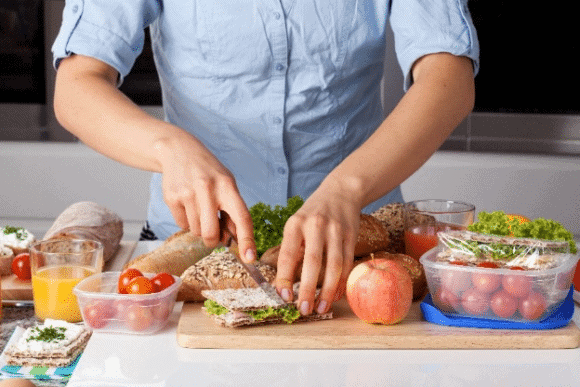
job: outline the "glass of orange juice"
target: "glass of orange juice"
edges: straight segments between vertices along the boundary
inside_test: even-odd
[[[438,244],[437,232],[441,231],[458,230],[464,230],[473,222],[475,214],[475,206],[471,204],[457,201],[438,199],[424,199],[405,203],[404,208],[404,234],[405,250],[406,254],[417,260],[426,252]]]
[[[32,279],[33,300],[36,317],[42,321],[46,318],[64,320],[71,323],[83,321],[81,315],[73,289],[82,279],[102,271],[103,261],[103,245],[98,241],[79,239],[63,239],[43,240],[32,245],[30,249],[30,258]]]

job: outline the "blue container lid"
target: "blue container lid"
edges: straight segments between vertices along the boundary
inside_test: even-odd
[[[574,302],[573,297],[574,287],[572,286],[567,296],[561,305],[548,316],[539,321],[513,321],[479,318],[464,316],[451,316],[440,311],[432,302],[431,294],[427,294],[420,305],[421,310],[426,321],[441,325],[461,327],[483,328],[490,329],[552,329],[566,326],[572,318],[574,313]]]

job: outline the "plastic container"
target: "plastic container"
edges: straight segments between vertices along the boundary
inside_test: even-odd
[[[569,293],[575,268],[580,257],[569,253],[558,266],[549,269],[535,270],[515,270],[508,268],[490,268],[458,265],[447,262],[437,261],[437,255],[444,247],[440,245],[426,252],[420,259],[425,271],[432,304],[445,315],[452,317],[460,316],[503,321],[530,322],[538,322],[551,315],[563,302]]]
[[[121,294],[117,292],[118,280],[121,272],[106,272],[93,275],[81,281],[73,290],[77,298],[84,323],[95,331],[136,334],[151,334],[157,332],[165,326],[173,310],[181,280],[181,277],[174,276],[175,283],[158,293],[144,294]],[[156,274],[144,273],[146,277],[151,278]]]

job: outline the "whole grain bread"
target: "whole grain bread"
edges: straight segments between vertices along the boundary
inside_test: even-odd
[[[70,239],[87,239],[99,241],[103,244],[103,259],[105,263],[114,256],[120,244],[123,234],[123,221],[119,215],[112,211],[96,203],[88,201],[84,201],[75,203],[66,208],[56,219],[43,238],[44,240],[61,238]]]
[[[183,230],[175,233],[165,240],[163,244],[154,250],[150,252],[137,256],[126,264],[123,269],[132,268],[136,268],[143,272],[155,273],[162,272],[166,272],[173,275],[181,276],[185,270],[212,252],[213,248],[206,247],[201,237],[194,234],[186,230]]]
[[[277,308],[286,306],[292,304],[277,305],[262,289],[254,288],[241,288],[239,289],[205,290],[202,293],[206,298],[214,301],[229,310],[227,313],[219,315],[210,315],[216,323],[224,327],[233,328],[245,326],[286,323],[283,318],[274,316],[258,320],[247,314],[243,311],[261,310],[269,308]],[[325,313],[319,314],[314,311],[312,314],[305,316],[302,315],[292,323],[300,322],[315,321],[333,318],[333,312],[329,311]],[[294,299],[298,299],[299,282],[295,282],[293,287]],[[320,294],[320,289],[317,289],[316,296]]]
[[[253,288],[258,286],[238,261],[234,255],[227,251],[214,252],[203,258],[186,269],[181,275],[182,281],[177,298],[179,301],[194,302],[200,302],[206,299],[201,292],[205,290],[226,289]],[[256,266],[264,277],[271,283],[274,281],[276,274],[276,269],[271,266],[257,261]]]

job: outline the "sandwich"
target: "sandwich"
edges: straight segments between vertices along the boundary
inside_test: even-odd
[[[302,316],[294,303],[279,304],[274,300],[261,288],[240,288],[236,289],[203,290],[202,294],[206,299],[202,308],[207,315],[213,318],[216,323],[222,326],[231,328],[267,324],[288,324],[300,322],[324,320],[333,318],[332,311],[321,314],[313,313],[307,316]],[[297,298],[298,282],[294,287],[295,298]]]
[[[82,324],[73,324],[60,320],[55,320],[47,319],[41,324],[27,328],[16,342],[10,345],[6,350],[4,354],[7,365],[24,366],[57,367],[65,367],[71,364],[84,349],[91,335],[91,330]]]
[[[519,267],[531,270],[547,269],[559,266],[568,256],[570,252],[569,242],[560,240],[547,240],[541,239],[493,235],[467,231],[448,231],[438,233],[441,249],[437,256],[439,261],[460,261],[475,265],[485,262],[492,262],[501,268]]]

